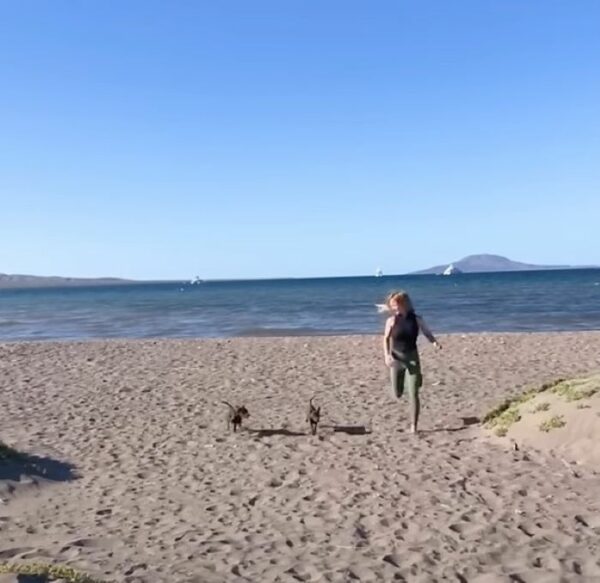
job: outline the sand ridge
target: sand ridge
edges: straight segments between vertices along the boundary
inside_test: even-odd
[[[424,372],[422,435],[416,438],[408,434],[408,406],[391,400],[378,337],[277,338],[188,341],[131,341],[0,344],[1,439],[22,451],[76,466],[77,476],[16,496],[0,507],[0,559],[57,561],[112,581],[144,582],[305,581],[558,581],[600,581],[600,509],[597,498],[600,477],[589,467],[573,475],[557,457],[525,448],[518,451],[489,442],[471,422],[502,399],[532,384],[600,369],[600,333],[563,333],[559,334],[455,335],[442,338],[443,352],[422,346]],[[246,431],[235,435],[225,431],[223,398],[247,405],[251,414]],[[323,408],[322,428],[318,437],[306,436],[305,409],[312,394]]]
[[[570,465],[585,464],[600,470],[600,374],[589,377],[565,380],[526,392],[512,403],[504,412],[485,423],[485,428],[492,435],[518,445],[548,451]]]

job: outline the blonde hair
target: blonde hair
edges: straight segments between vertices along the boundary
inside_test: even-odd
[[[412,302],[408,293],[403,290],[399,290],[389,294],[386,299],[385,304],[390,311],[392,302],[397,302],[404,306],[406,313],[410,312],[414,310]]]

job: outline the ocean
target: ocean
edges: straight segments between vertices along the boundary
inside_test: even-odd
[[[119,286],[0,290],[0,339],[5,341],[116,338],[191,338],[214,337],[355,334],[371,334],[381,332],[385,316],[378,313],[375,304],[382,303],[388,292],[402,288],[410,293],[418,313],[422,314],[434,332],[445,333],[584,330],[600,329],[600,269],[473,274],[461,274],[453,276],[398,276],[237,281],[209,281],[193,285],[188,282],[145,283]]]

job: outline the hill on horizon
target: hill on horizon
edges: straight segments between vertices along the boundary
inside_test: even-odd
[[[470,255],[459,260],[417,271],[411,274],[441,274],[451,263],[463,273],[491,272],[514,271],[525,271],[557,269],[572,269],[576,267],[565,265],[541,265],[531,264],[515,261],[499,255],[489,254],[477,254],[475,255]]]
[[[0,273],[0,289],[43,287],[80,286],[95,285],[114,285],[134,283],[133,281],[119,278],[108,277],[94,278],[85,278],[50,276],[40,276],[17,274],[8,274]]]

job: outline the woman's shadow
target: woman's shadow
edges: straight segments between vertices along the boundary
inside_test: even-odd
[[[44,456],[32,455],[15,451],[8,448],[3,448],[0,452],[0,480],[7,480],[17,482],[21,480],[21,476],[25,475],[33,479],[38,478],[45,481],[62,482],[70,481],[78,478],[74,465],[69,463]]]
[[[422,430],[423,434],[424,433],[450,432],[448,433],[463,431],[468,429],[471,427],[480,423],[480,419],[478,417],[471,416],[467,417],[461,417],[462,425],[454,427],[447,427],[428,429]]]

